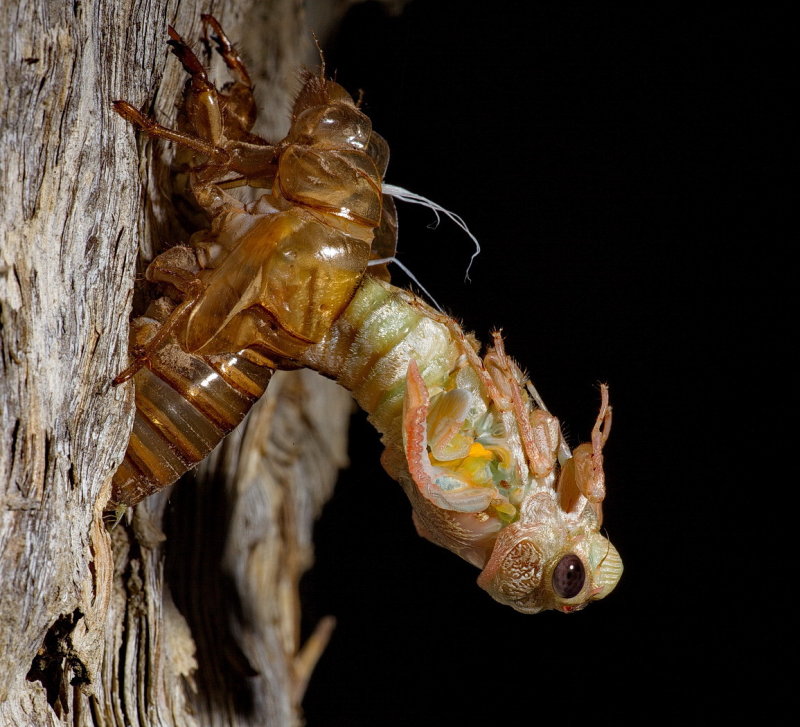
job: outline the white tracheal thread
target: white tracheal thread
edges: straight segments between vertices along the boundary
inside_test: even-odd
[[[463,230],[471,239],[475,246],[475,250],[470,259],[465,274],[465,280],[470,282],[469,273],[474,260],[481,251],[481,247],[479,241],[469,229],[462,217],[455,213],[444,208],[435,202],[423,196],[396,185],[384,184],[382,186],[382,192],[399,200],[424,206],[432,210],[436,218],[436,225],[440,220],[439,213],[444,214]]]
[[[392,263],[398,266],[416,285],[430,300],[434,306],[440,313],[444,313],[444,311],[429,291],[425,288],[408,267],[403,264],[396,256],[376,259],[372,259],[368,261],[368,266],[374,266]]]

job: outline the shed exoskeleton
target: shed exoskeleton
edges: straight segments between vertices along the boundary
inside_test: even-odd
[[[392,256],[396,233],[393,201],[382,194],[382,181],[388,161],[388,147],[344,88],[320,75],[308,74],[293,107],[290,132],[275,145],[251,133],[256,114],[248,72],[214,17],[202,16],[215,33],[218,50],[237,79],[221,92],[211,83],[197,57],[173,29],[169,29],[171,47],[189,74],[178,129],[164,128],[123,100],[113,103],[119,114],[148,134],[178,143],[188,170],[188,190],[210,219],[209,227],[194,234],[187,245],[170,248],[152,261],[145,276],[149,281],[167,285],[171,296],[156,302],[147,314],[132,324],[132,364],[116,378],[116,384],[135,378],[137,411],[129,449],[113,483],[112,506],[131,505],[173,481],[204,458],[218,442],[240,422],[277,367],[289,368],[305,347],[318,342],[351,299],[371,259]],[[225,190],[242,185],[268,190],[248,205]]]
[[[617,551],[599,531],[605,488],[602,451],[612,422],[607,387],[601,387],[601,408],[589,442],[569,452],[558,422],[506,352],[499,333],[483,357],[475,337],[412,294],[389,284],[385,266],[369,264],[392,256],[396,240],[395,206],[383,187],[389,148],[354,101],[338,84],[308,73],[293,108],[290,132],[275,145],[251,133],[256,114],[248,73],[214,17],[203,16],[236,80],[222,91],[209,82],[201,63],[172,28],[171,47],[189,73],[178,130],[162,127],[122,100],[114,103],[117,111],[144,132],[177,142],[187,157],[189,189],[211,223],[183,245],[169,249],[150,264],[146,279],[165,285],[169,293],[132,324],[132,363],[115,381],[135,380],[137,412],[127,455],[113,481],[111,508],[131,505],[172,482],[201,459],[241,420],[278,368],[311,367],[347,387],[384,437],[384,469],[400,482],[410,500],[418,532],[482,569],[478,583],[499,601],[528,614],[551,608],[570,613],[610,593],[623,568]],[[244,185],[265,190],[254,202],[242,203],[226,191]]]

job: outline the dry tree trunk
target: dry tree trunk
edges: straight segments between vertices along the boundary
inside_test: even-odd
[[[347,2],[153,0],[149,3],[13,0],[0,8],[0,64],[3,89],[0,146],[0,311],[2,355],[0,407],[0,725],[284,725],[297,723],[304,684],[329,624],[324,623],[305,651],[298,644],[297,580],[311,560],[310,527],[344,460],[344,434],[350,403],[346,394],[308,373],[277,376],[248,422],[215,456],[196,492],[191,485],[150,499],[109,534],[101,518],[111,475],[125,452],[132,411],[132,388],[109,386],[125,363],[132,288],[138,253],[150,258],[158,245],[186,239],[169,197],[169,147],[140,137],[111,111],[110,100],[124,97],[170,124],[184,79],[179,63],[166,53],[166,24],[172,24],[197,47],[201,12],[215,13],[251,65],[266,123],[259,131],[274,135],[286,117],[300,64],[316,64],[309,26],[322,38],[347,6]]]

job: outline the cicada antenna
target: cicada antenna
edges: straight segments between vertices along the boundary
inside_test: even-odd
[[[325,81],[326,78],[326,65],[323,51],[316,33],[312,32],[312,36],[319,55],[320,61],[320,78]]]

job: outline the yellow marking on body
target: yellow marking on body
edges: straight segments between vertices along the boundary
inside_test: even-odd
[[[493,459],[495,455],[492,451],[488,449],[478,442],[474,442],[470,447],[468,454],[469,457],[472,457],[488,459]]]

